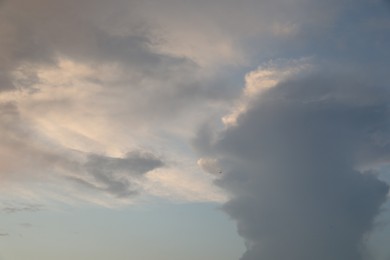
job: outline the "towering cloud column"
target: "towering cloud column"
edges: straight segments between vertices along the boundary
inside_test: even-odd
[[[208,152],[215,155],[224,171],[216,183],[230,194],[231,198],[224,206],[224,210],[237,222],[238,232],[246,241],[247,250],[240,260],[362,260],[365,256],[364,236],[372,230],[374,221],[386,199],[388,185],[378,179],[374,169],[377,164],[386,163],[390,156],[389,134],[389,94],[385,89],[369,86],[347,78],[312,75],[304,78],[287,80],[263,91],[237,117],[235,123],[222,132]]]

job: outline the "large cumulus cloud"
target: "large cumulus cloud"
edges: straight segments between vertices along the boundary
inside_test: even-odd
[[[230,198],[223,208],[236,222],[239,234],[245,239],[247,249],[241,260],[268,259],[365,259],[371,256],[365,240],[375,227],[375,219],[380,213],[388,193],[388,185],[377,177],[381,168],[389,163],[389,82],[386,70],[389,61],[386,49],[390,39],[388,30],[389,18],[384,1],[345,1],[321,3],[317,1],[294,1],[292,9],[282,9],[289,3],[280,1],[275,10],[275,21],[271,18],[266,21],[273,28],[269,34],[260,34],[257,39],[266,38],[253,48],[260,50],[263,65],[246,75],[244,92],[236,101],[231,112],[224,116],[222,130],[220,125],[210,123],[200,131],[195,141],[195,146],[202,155],[200,166],[211,173],[210,163],[222,173],[217,176],[215,183],[226,191]]]
[[[247,250],[243,256],[242,260],[267,259],[363,259],[367,253],[363,239],[373,229],[375,219],[387,197],[388,185],[378,179],[375,166],[388,163],[390,158],[389,129],[389,90],[371,82],[352,78],[335,73],[330,78],[322,70],[321,73],[311,73],[303,77],[290,78],[259,94],[238,117],[235,125],[230,126],[219,135],[212,147],[203,146],[209,156],[214,155],[218,160],[224,174],[215,182],[230,194],[231,198],[222,208],[237,222],[238,232],[246,240]]]

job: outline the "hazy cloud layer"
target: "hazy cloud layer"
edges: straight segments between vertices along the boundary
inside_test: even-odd
[[[184,182],[190,182],[196,171],[196,159],[186,165],[180,161],[189,161],[190,155],[174,151],[192,134],[193,126],[204,119],[203,111],[207,111],[209,107],[222,102],[225,97],[233,98],[229,90],[219,95],[218,90],[223,88],[221,76],[214,77],[204,72],[198,64],[182,53],[170,53],[162,50],[165,40],[157,23],[152,18],[152,13],[142,2],[116,0],[109,3],[102,1],[51,1],[39,0],[29,1],[2,1],[0,12],[0,33],[2,40],[0,44],[0,85],[1,121],[0,152],[2,159],[0,176],[6,183],[11,182],[4,191],[34,200],[40,196],[36,189],[41,181],[47,187],[43,193],[54,192],[53,198],[64,200],[67,193],[100,204],[99,194],[94,198],[93,193],[103,193],[120,198],[135,195],[147,179],[135,177],[160,167],[163,163],[157,159],[128,157],[128,151],[149,151],[167,156],[175,170],[166,166],[167,176],[177,179],[182,168]],[[161,193],[162,189],[177,190],[168,186],[179,184],[173,181],[167,186],[154,178],[147,193]],[[63,176],[74,181],[62,186]],[[209,180],[204,179],[206,189],[213,190]],[[89,192],[76,191],[80,186],[89,187]],[[192,170],[190,174],[184,173],[184,168]],[[198,191],[205,196],[208,191]],[[126,176],[122,176],[126,170],[130,173]]]

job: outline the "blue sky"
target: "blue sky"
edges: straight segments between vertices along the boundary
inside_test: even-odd
[[[8,237],[2,237],[1,249],[3,259],[48,259],[67,259],[75,257],[82,259],[106,259],[110,257],[121,259],[126,259],[135,257],[145,259],[178,259],[182,258],[191,259],[237,259],[244,250],[243,242],[235,233],[233,222],[219,210],[217,204],[173,204],[161,203],[142,206],[130,207],[124,210],[107,210],[100,208],[77,209],[71,208],[60,211],[45,211],[30,213],[9,214],[2,217],[3,226],[7,227]]]
[[[68,0],[0,0],[0,260],[49,259],[166,259],[255,260],[259,259],[326,260],[389,260],[390,252],[386,245],[390,235],[388,207],[390,147],[390,92],[388,72],[390,57],[390,2],[382,0],[257,0],[145,0]]]

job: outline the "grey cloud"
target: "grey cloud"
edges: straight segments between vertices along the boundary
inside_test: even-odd
[[[222,100],[227,97],[231,98],[233,90],[221,89],[220,79],[198,80],[196,75],[200,67],[187,57],[165,54],[159,51],[157,46],[165,40],[149,22],[149,14],[136,14],[138,1],[128,1],[116,0],[108,4],[103,1],[69,1],[65,2],[56,0],[49,3],[39,0],[28,1],[19,0],[5,2],[0,14],[0,36],[7,40],[0,43],[0,55],[6,57],[0,61],[0,89],[9,91],[18,88],[33,88],[40,80],[36,70],[42,65],[46,68],[56,68],[60,59],[69,59],[93,68],[101,66],[115,68],[117,74],[106,77],[99,75],[94,75],[85,79],[105,88],[93,100],[100,107],[104,107],[104,113],[115,120],[122,122],[129,118],[142,124],[146,118],[161,122],[184,115],[196,106],[202,106],[211,100]],[[79,105],[70,100],[66,106]],[[13,74],[18,69],[18,78]],[[46,107],[43,101],[39,106]],[[133,111],[143,111],[137,114]]]
[[[65,174],[71,172],[68,177],[77,183],[96,191],[102,191],[119,196],[129,196],[137,193],[137,188],[130,178],[136,178],[151,170],[164,164],[156,158],[132,154],[124,158],[113,158],[94,155],[90,156],[87,164],[83,165],[82,158],[91,151],[75,151],[61,145],[63,140],[54,140],[46,130],[41,129],[37,115],[42,119],[49,114],[59,114],[57,118],[86,110],[86,114],[98,117],[101,121],[110,124],[110,130],[137,128],[139,126],[154,129],[156,124],[169,128],[168,120],[175,120],[178,113],[185,113],[189,107],[194,107],[211,93],[205,83],[198,82],[193,75],[198,65],[184,57],[177,57],[159,52],[153,45],[158,41],[148,23],[139,17],[132,7],[137,6],[137,1],[114,0],[109,3],[105,1],[68,1],[17,0],[2,2],[0,15],[0,91],[7,91],[0,94],[5,100],[12,99],[13,95],[17,96],[15,102],[0,104],[0,153],[2,160],[0,167],[0,174],[6,181],[31,179],[38,182],[48,183]],[[66,59],[92,67],[107,66],[119,73],[102,79],[101,75],[93,75],[86,79],[74,79],[84,82],[89,81],[100,86],[103,90],[97,94],[91,89],[91,95],[85,103],[74,97],[46,98],[34,102],[40,90],[37,83],[44,85],[36,70],[43,67],[48,70],[58,68],[61,59]],[[19,93],[17,88],[22,88],[25,98],[19,99]],[[58,85],[46,87],[56,88],[68,86]],[[50,181],[46,178],[50,172]],[[11,90],[15,92],[9,95]]]
[[[109,33],[102,31],[96,31],[95,36],[97,48],[95,53],[91,54],[91,58],[96,58],[101,57],[103,61],[120,62],[126,65],[132,65],[133,69],[142,70],[146,73],[153,75],[160,72],[163,76],[164,71],[170,67],[175,65],[186,66],[186,59],[182,58],[175,58],[171,56],[160,54],[152,50],[150,46],[153,44],[150,36],[141,34],[139,35],[128,35],[122,36],[110,35]],[[152,71],[157,68],[163,71]]]
[[[23,223],[18,224],[22,227],[26,228],[30,228],[34,227],[34,225],[30,223],[26,222],[24,223]]]
[[[0,233],[0,236],[3,237],[9,236],[9,234],[7,233]]]
[[[1,208],[1,212],[6,213],[13,214],[11,213],[28,212],[36,212],[44,210],[44,205],[38,204],[28,203],[25,203],[21,204],[13,204],[7,205]]]
[[[164,165],[163,161],[150,153],[134,152],[129,153],[123,158],[108,157],[100,155],[90,155],[87,162],[85,163],[84,168],[90,180],[77,176],[66,177],[72,181],[87,188],[95,190],[103,191],[118,197],[129,197],[138,194],[138,187],[134,180],[139,179],[148,172],[152,170],[163,166]]]
[[[25,63],[31,63],[35,65],[48,64],[55,67],[58,57],[67,57],[79,61],[99,64],[105,62],[121,63],[126,66],[130,66],[132,70],[136,70],[145,73],[163,73],[155,68],[163,69],[185,60],[157,53],[150,48],[152,34],[146,25],[136,25],[144,23],[136,18],[132,21],[127,21],[131,7],[136,5],[136,1],[131,2],[125,1],[115,1],[108,5],[100,1],[69,1],[65,4],[61,1],[54,0],[49,3],[38,0],[30,1],[6,1],[0,13],[0,20],[3,24],[0,28],[0,34],[4,40],[0,46],[0,52],[3,57],[0,63],[1,73],[0,78],[1,88],[5,90],[12,89],[14,78],[12,74],[13,70]],[[116,19],[120,19],[134,27],[131,32],[114,32],[117,28],[109,29],[114,15],[117,15]],[[127,27],[118,29],[124,31]],[[139,30],[138,27],[146,27]]]
[[[40,171],[51,171],[54,169],[61,169],[71,171],[75,171],[79,168],[78,164],[79,157],[76,152],[66,151],[48,142],[43,145],[40,141],[40,136],[29,122],[25,122],[21,117],[17,104],[10,102],[5,103],[0,103],[0,153],[1,157],[0,174],[5,182],[14,178],[18,178],[27,172],[29,173],[29,178],[34,179],[43,173]]]
[[[67,177],[82,186],[120,196],[129,196],[137,191],[129,177],[142,176],[144,170],[140,169],[126,175],[122,164],[139,165],[124,158],[90,157],[87,164],[83,165],[79,157],[91,151],[72,157],[73,152],[64,147],[58,147],[62,140],[52,140],[49,134],[34,124],[36,117],[43,119],[49,114],[61,119],[63,114],[71,118],[73,114],[90,116],[100,123],[109,125],[112,131],[123,129],[146,129],[150,132],[189,133],[204,117],[221,115],[221,106],[228,104],[239,91],[242,75],[247,68],[230,68],[224,72],[202,74],[200,66],[183,53],[169,54],[158,49],[173,33],[172,50],[176,47],[176,37],[180,40],[183,48],[192,52],[202,51],[196,39],[192,42],[186,38],[189,32],[207,45],[221,40],[223,44],[231,42],[233,52],[235,47],[259,59],[267,58],[315,55],[353,61],[345,64],[355,66],[354,62],[365,60],[371,63],[362,67],[372,70],[372,64],[386,76],[388,61],[383,61],[383,46],[388,46],[389,38],[385,30],[388,19],[384,14],[376,15],[379,5],[370,5],[371,1],[315,1],[307,0],[285,1],[223,1],[219,0],[194,2],[163,0],[159,1],[93,0],[46,1],[42,0],[14,0],[0,2],[0,91],[31,88],[41,82],[36,70],[41,65],[48,69],[57,68],[59,59],[67,59],[93,68],[106,66],[115,70],[116,75],[89,75],[87,79],[74,79],[78,87],[84,87],[85,80],[98,85],[96,89],[91,88],[91,95],[84,99],[77,94],[61,97],[40,99],[31,92],[23,92],[24,97],[13,104],[9,103],[0,107],[0,152],[5,162],[0,167],[2,176],[10,176],[17,172],[41,172],[41,176],[56,170],[76,173]],[[387,149],[385,131],[376,131],[370,138],[379,144],[362,149],[361,161],[369,161],[373,158],[384,160],[381,156]],[[50,139],[54,144],[55,152],[43,142],[37,141],[37,136]],[[273,35],[272,28],[278,25],[285,35]],[[23,115],[19,116],[19,106],[27,104]],[[363,15],[353,15],[359,11],[371,10]],[[207,47],[204,56],[212,53]],[[19,77],[14,76],[15,69],[19,72]],[[83,125],[75,120],[75,126]],[[359,33],[364,28],[364,37]]]
[[[374,228],[375,218],[380,212],[381,206],[386,200],[389,189],[388,185],[377,179],[374,166],[379,163],[388,163],[390,156],[389,134],[390,127],[388,106],[390,99],[388,90],[377,86],[371,82],[366,82],[338,75],[328,76],[313,75],[303,79],[291,79],[263,93],[252,105],[249,110],[238,118],[238,125],[230,127],[219,135],[215,144],[208,150],[207,146],[203,146],[207,155],[214,154],[223,169],[223,176],[215,182],[230,194],[231,198],[222,208],[237,222],[238,232],[246,241],[247,250],[241,260],[267,259],[317,260],[342,259],[359,260],[364,259],[367,252],[364,242],[365,236]]]
[[[9,77],[7,72],[2,71],[1,73],[0,71],[0,89],[3,90],[8,90],[13,89],[13,83],[12,83],[10,78]]]
[[[85,166],[88,171],[93,174],[103,172],[108,173],[114,171],[123,171],[135,175],[141,175],[145,173],[163,165],[163,162],[155,156],[149,153],[135,152],[130,152],[123,158],[108,157],[97,155],[90,155],[88,161]]]
[[[272,28],[273,24],[280,26],[282,30],[289,31],[290,25],[292,32],[275,35],[271,33],[260,33],[253,38],[247,40],[250,49],[261,57],[261,61],[279,58],[295,58],[305,56],[315,56],[327,61],[343,63],[347,63],[349,67],[364,66],[368,69],[374,68],[386,76],[386,69],[389,65],[389,52],[385,51],[390,43],[389,24],[390,18],[384,1],[322,1],[314,1],[298,0],[296,1],[258,1],[252,8],[252,12],[264,13],[263,18],[255,19],[252,24],[260,25],[266,24],[268,28]],[[252,28],[249,24],[248,28]]]
[[[118,197],[126,197],[138,194],[140,183],[143,175],[154,169],[164,166],[164,162],[159,158],[150,153],[138,151],[128,153],[122,158],[118,158],[67,150],[60,146],[51,146],[47,142],[44,148],[41,143],[34,139],[36,133],[30,129],[30,125],[26,124],[21,120],[17,106],[12,103],[4,103],[0,105],[0,117],[1,121],[0,126],[1,131],[0,136],[0,141],[2,144],[0,151],[3,160],[0,168],[2,177],[5,183],[13,185],[13,181],[24,178],[50,185],[51,182],[55,182],[63,180],[60,176],[66,175],[66,179],[71,180],[71,183],[87,188],[92,191],[108,193]],[[25,204],[21,205],[7,205],[0,210],[5,213],[14,213],[26,211],[36,211],[41,210],[41,205]],[[51,173],[49,181],[47,177],[48,173]]]
[[[149,47],[164,42],[164,33],[155,33],[157,24],[152,24],[153,20],[176,24],[183,22],[182,31],[197,30],[192,24],[209,24],[220,29],[224,35],[238,43],[239,49],[242,45],[253,45],[259,48],[259,42],[266,42],[261,45],[262,53],[270,53],[279,57],[312,53],[348,57],[368,57],[369,53],[361,51],[367,48],[371,49],[370,55],[378,55],[379,46],[387,46],[389,39],[384,30],[363,30],[371,36],[362,40],[361,31],[368,22],[383,19],[385,14],[375,12],[384,6],[366,1],[313,1],[304,0],[286,1],[244,1],[240,2],[219,0],[194,2],[182,1],[150,1],[149,5],[145,5],[138,1],[128,1],[118,0],[107,2],[86,0],[64,2],[56,0],[49,3],[39,0],[28,1],[24,0],[4,2],[3,10],[0,14],[0,20],[3,25],[0,29],[0,33],[6,41],[2,42],[0,52],[5,57],[0,64],[3,73],[1,77],[4,88],[12,88],[10,72],[23,62],[48,63],[55,65],[56,57],[63,56],[98,64],[102,62],[119,62],[144,73],[163,75],[175,68],[180,67],[196,68],[195,64],[185,58],[181,58],[159,53]],[[267,32],[274,24],[281,26],[295,25],[301,28],[298,33],[281,39]],[[214,37],[209,30],[201,30],[199,34]],[[355,17],[352,12],[357,12],[361,15]],[[254,28],[263,28],[260,32]],[[376,41],[370,41],[375,36]],[[195,19],[191,25],[191,19]]]

